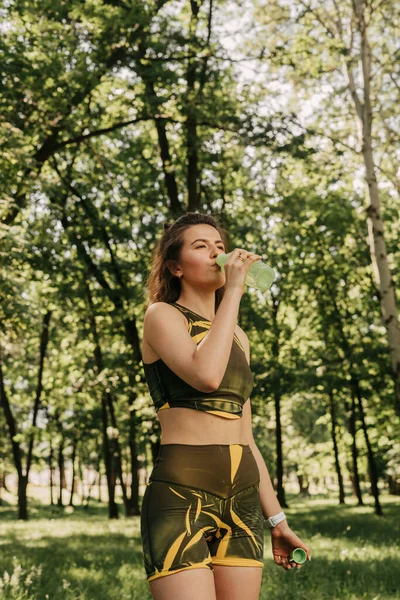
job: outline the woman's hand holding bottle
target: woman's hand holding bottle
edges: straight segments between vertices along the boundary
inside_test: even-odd
[[[228,261],[224,265],[224,269],[226,278],[225,287],[225,291],[230,290],[241,289],[241,295],[243,295],[245,288],[246,277],[249,269],[255,262],[261,260],[261,256],[257,254],[249,252],[241,248],[236,248],[230,253]],[[241,258],[238,258],[240,254]]]
[[[261,256],[255,253],[248,252],[242,249],[236,249],[229,253],[222,253],[218,255],[216,261],[223,273],[226,265],[231,263],[237,265],[239,253],[241,253],[245,260],[242,264],[246,264],[246,271],[245,284],[253,288],[264,292],[270,288],[276,276],[274,269],[261,260]]]

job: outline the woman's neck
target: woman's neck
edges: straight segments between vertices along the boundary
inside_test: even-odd
[[[180,297],[176,302],[181,305],[189,309],[208,320],[212,321],[215,317],[215,297],[213,297],[208,300],[201,300],[198,298],[193,299]]]

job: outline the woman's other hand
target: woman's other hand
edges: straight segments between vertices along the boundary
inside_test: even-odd
[[[303,566],[289,560],[290,555],[293,550],[297,548],[303,548],[307,554],[307,560],[311,560],[311,551],[309,547],[303,543],[299,537],[292,531],[285,520],[280,523],[271,529],[272,552],[274,560],[277,565],[281,566],[287,570],[294,568],[300,569]]]

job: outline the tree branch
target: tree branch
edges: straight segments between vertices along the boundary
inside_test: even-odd
[[[77,144],[88,139],[109,133],[127,126],[141,122],[153,120],[154,117],[148,116],[143,116],[127,121],[120,122],[106,128],[102,128],[98,130],[69,139],[59,143],[54,150],[58,150],[69,145],[73,144]]]

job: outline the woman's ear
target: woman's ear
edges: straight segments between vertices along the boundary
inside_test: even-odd
[[[172,276],[178,276],[176,262],[172,260],[168,260],[167,262],[166,260],[166,265]]]

